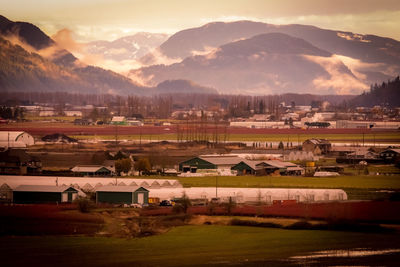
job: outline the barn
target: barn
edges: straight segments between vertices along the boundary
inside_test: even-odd
[[[0,131],[0,148],[25,148],[29,146],[34,145],[35,142],[33,136],[26,132],[20,131]]]
[[[303,142],[302,149],[302,150],[307,152],[311,152],[315,155],[328,154],[331,150],[332,146],[331,143],[327,140],[326,139],[322,139],[312,138],[313,139],[309,139]]]
[[[69,186],[54,186],[32,185],[21,185],[13,190],[13,202],[18,204],[39,203],[66,203],[71,202],[77,198],[79,191]]]
[[[179,170],[183,172],[189,172],[196,173],[198,169],[207,170],[229,170],[235,165],[241,162],[242,160],[241,158],[235,155],[204,155],[197,157],[184,161],[179,164]]]
[[[96,189],[96,203],[124,204],[137,204],[146,205],[148,204],[149,192],[146,188],[137,186],[104,186]]]

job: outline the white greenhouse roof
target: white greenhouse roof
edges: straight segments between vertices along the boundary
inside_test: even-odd
[[[96,189],[96,192],[134,192],[139,189],[142,188],[148,191],[146,188],[137,186],[104,186],[102,187],[98,187],[100,188]]]

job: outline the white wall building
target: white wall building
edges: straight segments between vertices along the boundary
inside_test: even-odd
[[[0,148],[6,149],[9,148],[25,148],[29,146],[34,145],[35,143],[33,136],[26,132],[20,131],[0,131]]]

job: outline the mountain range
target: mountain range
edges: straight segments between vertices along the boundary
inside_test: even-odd
[[[348,32],[327,30],[305,25],[275,25],[251,21],[223,22],[210,23],[200,27],[184,30],[172,35],[143,33],[124,37],[111,42],[105,41],[96,41],[85,44],[83,53],[90,55],[99,55],[118,64],[132,64],[132,68],[126,76],[97,66],[85,64],[80,58],[64,48],[34,25],[26,22],[13,22],[0,15],[0,91],[66,91],[86,93],[106,93],[148,95],[162,93],[201,93],[248,94],[258,95],[292,93],[335,94],[358,94],[369,89],[370,84],[377,83],[396,77],[400,71],[400,42],[393,39],[370,35],[362,35]],[[136,68],[138,62],[143,66]]]
[[[239,21],[230,23],[218,22],[210,23],[201,27],[184,30],[173,35],[157,49],[155,55],[149,54],[143,57],[140,61],[148,66],[130,71],[130,77],[152,84],[164,78],[178,78],[185,77],[201,84],[218,88],[220,92],[229,93],[241,91],[256,94],[291,92],[318,92],[322,94],[327,93],[359,93],[368,89],[370,84],[396,77],[400,71],[400,42],[393,39],[370,35],[364,35],[341,31],[328,30],[306,25],[277,25],[248,21]],[[227,55],[225,45],[251,39],[255,36],[269,33],[279,33],[302,39],[317,48],[330,53],[329,57],[315,57],[304,54],[306,59],[303,63],[299,62],[300,53],[292,57],[287,55],[284,61],[279,61],[278,68],[271,73],[269,69],[265,70],[266,65],[260,65],[257,69],[252,62],[243,62],[242,53]],[[231,65],[221,65],[221,60],[217,63],[215,57],[221,55],[221,50],[224,55],[230,58],[229,63],[235,65],[241,65],[244,73],[232,72]],[[282,57],[288,43],[281,43],[282,54],[278,49],[268,55],[260,55],[265,60],[270,60]],[[225,77],[226,83],[221,82],[222,78],[205,78],[204,66],[209,66],[209,71]],[[305,61],[320,65],[320,69],[315,67],[308,72],[308,77],[299,77],[307,71],[303,69],[308,66]],[[241,43],[241,48],[248,51],[255,47],[253,38],[251,42]],[[291,72],[279,77],[280,69],[285,64],[289,67]],[[158,66],[160,62],[165,62],[166,57],[177,64]],[[302,83],[311,79],[311,84]],[[264,38],[257,38],[261,44]],[[200,71],[196,77],[191,74]],[[256,49],[253,57],[258,57]],[[188,66],[189,62],[198,62]],[[321,77],[321,68],[325,70]],[[277,62],[270,61],[271,65]]]
[[[85,52],[92,55],[102,55],[106,59],[117,61],[122,61],[127,60],[138,59],[144,56],[149,53],[155,48],[161,45],[165,41],[166,41],[169,35],[165,34],[140,32],[139,32],[133,35],[120,38],[113,41],[108,41],[102,40],[90,42],[85,44]]]
[[[130,79],[120,74],[99,67],[87,65],[83,63],[68,51],[62,48],[53,40],[37,27],[32,24],[24,22],[13,22],[0,15],[0,91],[62,91],[86,93],[100,93],[148,95],[173,92],[175,90],[162,85],[159,87],[147,87],[139,85]],[[180,79],[179,81],[169,81],[169,84],[175,84],[177,91],[187,90],[190,92],[209,93],[212,89],[196,85],[192,82],[183,83]]]

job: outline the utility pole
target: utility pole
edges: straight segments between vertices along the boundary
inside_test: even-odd
[[[218,196],[217,190],[218,186],[218,176],[216,176],[216,199]]]
[[[116,122],[115,127],[115,146],[117,149],[118,143],[118,125]]]

